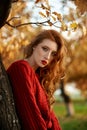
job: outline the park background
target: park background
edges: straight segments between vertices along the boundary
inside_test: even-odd
[[[19,1],[13,3],[12,6],[11,11],[7,20],[5,24],[0,30],[0,51],[5,68],[7,69],[10,64],[15,60],[23,58],[23,53],[22,53],[25,47],[34,36],[42,29],[48,29],[50,28],[55,29],[60,32],[63,36],[68,50],[67,52],[68,52],[65,59],[66,70],[65,71],[66,74],[64,79],[64,83],[63,85],[65,94],[69,97],[70,101],[66,105],[64,98],[61,93],[60,84],[57,84],[57,90],[54,95],[55,97],[55,103],[53,107],[55,113],[59,120],[63,130],[86,130],[87,128],[87,1],[85,0],[78,1],[78,0],[46,0],[17,0]],[[68,115],[67,116],[67,112],[69,112],[71,107],[72,107],[72,108],[74,112]]]

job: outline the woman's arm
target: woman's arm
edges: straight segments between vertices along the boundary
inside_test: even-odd
[[[52,127],[50,130],[62,130],[60,126],[59,122],[56,116],[55,117],[55,113],[51,110],[51,115]]]
[[[34,90],[32,85],[33,83],[31,82],[33,82],[32,78],[34,78],[30,72],[30,71],[26,65],[24,64],[18,64],[16,65],[16,64],[14,65],[7,70],[7,72],[10,77],[12,84],[14,97],[17,110],[18,115],[22,125],[23,130],[47,130],[45,121],[44,120],[41,115],[40,111],[37,105],[34,93]]]

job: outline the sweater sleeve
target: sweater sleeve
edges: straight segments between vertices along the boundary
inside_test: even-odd
[[[52,127],[50,130],[62,130],[60,126],[59,122],[56,116],[55,117],[55,113],[51,110],[51,114],[49,115],[51,115]]]
[[[13,93],[16,106],[18,115],[22,125],[23,130],[47,130],[45,121],[44,120],[41,115],[41,113],[36,102],[36,101],[33,88],[33,83],[32,83],[34,79],[32,81],[32,75],[29,69],[25,64],[20,64],[22,65],[16,64],[18,65],[13,65],[13,67],[11,66],[7,71],[8,74],[10,78],[12,85],[13,89]]]

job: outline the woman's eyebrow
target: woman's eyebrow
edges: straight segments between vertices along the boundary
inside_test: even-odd
[[[45,45],[42,45],[42,47],[45,47],[49,49],[51,48]]]
[[[58,52],[56,51],[52,51],[52,53],[56,54]]]

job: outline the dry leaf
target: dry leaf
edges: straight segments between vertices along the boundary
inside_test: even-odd
[[[44,17],[46,17],[46,15],[44,13],[40,12],[39,13],[40,15]]]
[[[49,21],[48,22],[48,23],[51,27],[53,24],[53,23]]]
[[[52,14],[51,16],[54,21],[56,21],[56,16],[55,18]]]
[[[50,14],[50,12],[46,10],[46,14],[48,18]]]
[[[40,0],[36,0],[35,3],[36,5],[39,1],[40,3]]]
[[[52,12],[52,14],[56,15],[58,20],[62,21],[60,20],[62,20],[61,14],[60,14],[56,12]]]
[[[63,22],[61,22],[61,28],[63,31],[67,30],[67,25]]]

